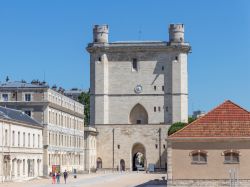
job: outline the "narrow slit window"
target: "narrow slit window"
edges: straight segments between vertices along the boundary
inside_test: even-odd
[[[137,71],[138,71],[138,63],[136,58],[135,57],[132,61],[132,70]]]
[[[154,86],[154,87],[155,92],[157,87],[155,86]]]

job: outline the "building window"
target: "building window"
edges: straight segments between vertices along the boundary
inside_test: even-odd
[[[15,131],[13,131],[12,134],[12,146],[15,146]]]
[[[157,87],[155,86],[154,86],[154,87],[155,92]]]
[[[30,133],[28,133],[28,147],[30,147]]]
[[[23,175],[25,175],[25,159],[23,159]]]
[[[116,146],[119,148],[117,149],[120,149],[120,145]]]
[[[31,94],[25,94],[25,101],[31,101]]]
[[[101,62],[101,60],[102,62],[101,57],[99,57],[98,60],[99,61]]]
[[[33,134],[33,149],[35,146],[35,134]]]
[[[31,111],[29,110],[25,110],[24,113],[29,116],[31,117]]]
[[[168,107],[165,108],[166,112],[168,112]]]
[[[166,147],[164,143],[163,146],[164,150]]]
[[[164,86],[162,86],[162,91],[164,91]]]
[[[38,135],[38,148],[40,148],[40,135]]]
[[[161,111],[161,107],[159,105],[158,109],[159,113]]]
[[[224,160],[225,158],[224,163],[227,164],[233,164],[237,163],[235,164],[239,163],[239,152],[232,152],[226,151],[228,152],[224,152]]]
[[[5,130],[5,146],[9,145],[8,144],[8,130]]]
[[[154,112],[156,112],[156,107],[154,107]]]
[[[132,61],[132,70],[134,71],[138,71],[138,63],[136,58],[135,57]]]
[[[8,94],[2,94],[2,101],[8,101]]]
[[[20,147],[20,132],[18,132],[18,147]]]
[[[162,71],[164,71],[164,66],[162,66]]]
[[[158,144],[155,144],[155,148],[158,149]]]
[[[25,132],[23,132],[23,147],[25,147]]]
[[[178,56],[175,56],[175,60],[178,60]]]
[[[206,164],[207,162],[207,153],[205,152],[196,151],[192,153],[192,164]]]

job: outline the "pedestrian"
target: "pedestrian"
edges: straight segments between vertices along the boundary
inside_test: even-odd
[[[52,184],[55,184],[56,178],[56,173],[54,171],[52,174]]]
[[[67,171],[65,170],[63,174],[64,178],[64,181],[66,185],[66,182],[68,175]]]
[[[60,171],[58,171],[56,175],[57,183],[58,184],[60,184]]]

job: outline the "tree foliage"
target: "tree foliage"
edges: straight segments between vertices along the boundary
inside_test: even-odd
[[[179,122],[175,122],[177,123],[172,124],[168,131],[168,135],[170,135],[176,132],[181,129],[187,125],[187,123]]]
[[[197,119],[195,118],[194,118],[190,116],[188,118],[188,123],[178,122],[175,123],[171,125],[171,126],[168,131],[168,135],[170,135],[178,131],[184,127],[188,124],[191,123]]]
[[[188,119],[188,123],[191,123],[197,119],[191,116],[189,116]]]
[[[84,104],[84,122],[85,126],[88,126],[89,125],[90,115],[90,93],[89,91],[87,92],[82,92],[78,99],[80,100],[78,101]]]

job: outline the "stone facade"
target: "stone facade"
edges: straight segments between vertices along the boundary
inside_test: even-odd
[[[90,54],[90,125],[97,127],[97,168],[128,170],[141,169],[147,169],[148,164],[154,164],[155,169],[166,169],[166,146],[164,142],[167,137],[167,130],[171,123],[179,121],[187,122],[188,116],[188,96],[187,73],[187,56],[191,48],[189,44],[184,41],[184,28],[183,24],[171,24],[169,28],[169,42],[159,41],[140,41],[108,42],[109,27],[106,25],[96,25],[93,30],[93,42],[88,45],[87,49]]]
[[[96,147],[97,141],[96,143],[97,130],[95,128],[91,127],[85,127],[84,130],[84,140],[85,146],[84,144],[85,150],[85,162],[84,167],[85,165],[85,171],[91,172],[95,171],[96,167],[97,160],[96,153]]]
[[[76,169],[80,171],[84,170],[84,122],[83,118],[84,110],[84,106],[54,89],[50,89],[47,84],[36,82],[32,84],[23,82],[7,82],[0,85],[0,105],[21,110],[44,125],[43,134],[43,144],[44,148],[43,167],[44,175],[48,175],[52,170],[52,165],[60,165],[62,170],[72,171],[72,169]]]
[[[120,164],[121,160],[125,160],[125,169],[129,170],[133,168],[133,158],[134,154],[141,149],[144,149],[141,151],[145,156],[145,168],[149,164],[155,164],[155,169],[159,169],[164,170],[166,169],[167,152],[165,138],[166,140],[166,133],[168,129],[168,126],[164,124],[153,125],[143,124],[139,125],[131,124],[123,125],[96,125],[98,133],[97,140],[97,158],[100,158],[102,161],[102,169],[117,169],[121,168]]]
[[[10,119],[0,117],[0,144],[1,148],[0,165],[0,181],[3,182],[13,180],[25,179],[27,178],[41,176],[43,175],[43,143],[42,145],[43,137],[42,135],[43,129],[42,125],[35,125]]]
[[[248,159],[250,154],[250,144],[249,140],[239,139],[229,140],[223,139],[225,140],[204,140],[196,141],[176,142],[171,142],[172,154],[172,158],[168,158],[172,160],[172,178],[169,177],[169,179],[177,180],[180,179],[188,179],[190,180],[195,179],[200,180],[204,179],[217,180],[222,180],[229,179],[229,173],[230,169],[236,169],[239,173],[239,179],[249,179],[250,175],[248,171],[250,167]],[[207,156],[207,162],[204,164],[196,164],[192,162],[192,151],[197,150],[205,151]],[[239,153],[239,162],[233,163],[225,163],[225,152],[230,150]],[[185,170],[182,169],[185,168]]]

